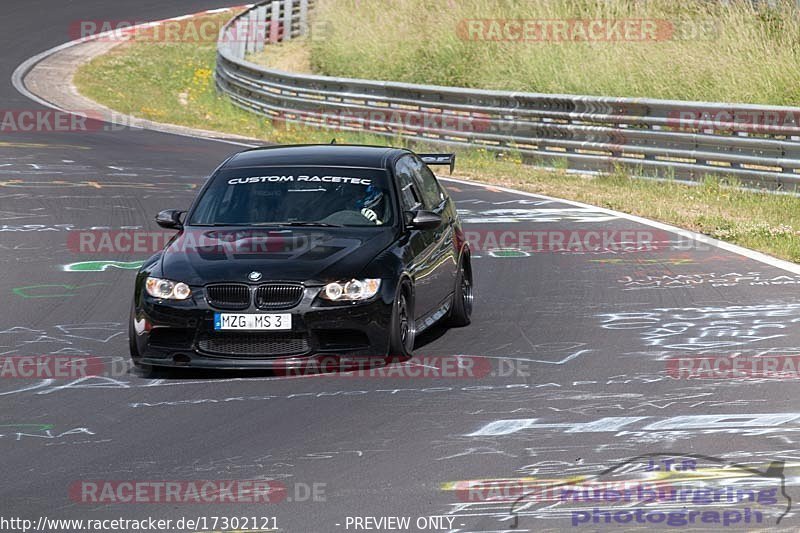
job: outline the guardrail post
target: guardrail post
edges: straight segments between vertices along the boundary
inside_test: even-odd
[[[283,35],[282,41],[287,41],[291,40],[292,36],[291,34],[292,30],[293,10],[293,0],[284,0],[283,13]]]
[[[280,0],[273,0],[271,4],[270,17],[270,21],[269,42],[272,44],[277,43],[279,39],[280,11]]]
[[[255,52],[256,46],[257,14],[255,10],[251,10],[248,15],[247,19],[246,52],[251,54]]]
[[[220,29],[218,37],[217,46],[218,50],[225,49],[230,51],[231,47],[230,46],[230,27],[224,27]]]
[[[300,0],[299,9],[299,35],[303,36],[307,35],[309,31],[308,22],[308,0]]]
[[[244,27],[245,23],[244,19],[239,19],[236,24],[236,57],[243,59],[245,56],[245,49],[247,36]]]
[[[267,6],[265,4],[257,7],[256,12],[256,22],[257,26],[254,37],[256,42],[255,49],[256,52],[262,52],[265,46],[266,32]]]
[[[237,24],[233,22],[227,29],[225,33],[226,46],[231,55],[236,56],[236,40]]]

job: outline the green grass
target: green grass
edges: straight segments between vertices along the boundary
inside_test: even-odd
[[[345,139],[342,134],[273,123],[263,117],[244,111],[216,93],[213,75],[216,56],[215,43],[195,42],[156,42],[142,41],[118,45],[108,53],[95,58],[76,72],[74,83],[82,94],[117,111],[146,119],[214,131],[233,133],[278,143],[329,142],[334,137]],[[376,142],[375,138],[367,135],[353,134],[346,137],[354,142]]]
[[[722,180],[709,178],[696,187],[668,181],[659,182],[632,178],[622,173],[607,176],[587,178],[559,171],[548,171],[520,164],[520,158],[512,154],[499,160],[494,154],[481,149],[459,151],[457,173],[459,177],[504,185],[532,192],[580,201],[658,220],[693,230],[800,263],[800,197],[737,190]],[[279,143],[328,142],[333,137],[344,143],[407,145],[404,141],[363,134],[351,134],[276,124],[236,107],[215,92],[212,73],[216,56],[213,44],[139,42],[120,46],[83,66],[76,76],[75,83],[82,93],[118,111],[153,120],[242,135]]]
[[[326,32],[313,42],[311,63],[316,72],[331,75],[502,90],[792,105],[800,104],[800,18],[793,0],[779,0],[775,10],[754,9],[748,0],[733,0],[727,5],[720,1],[674,0],[330,0],[319,2],[314,21]],[[520,42],[462,38],[469,33],[465,21],[478,19],[639,20],[658,21],[658,39],[642,41],[556,41]],[[390,3],[391,17],[385,16]],[[482,31],[471,35],[487,35]]]
[[[735,188],[735,183],[711,176],[698,185],[688,185],[669,180],[657,181],[635,178],[620,172],[605,176],[593,177],[582,177],[557,171],[549,173],[511,160],[499,161],[491,154],[476,152],[461,165],[459,174],[476,179],[541,194],[574,200],[649,218],[696,231],[715,238],[760,251],[795,262],[800,262],[800,198],[795,196],[746,191]]]

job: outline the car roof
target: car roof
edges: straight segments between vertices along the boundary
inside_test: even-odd
[[[372,168],[385,169],[397,157],[410,152],[404,149],[378,146],[335,144],[310,144],[308,145],[283,145],[251,149],[236,154],[224,163],[223,169],[265,166],[283,166],[288,165],[346,167]]]

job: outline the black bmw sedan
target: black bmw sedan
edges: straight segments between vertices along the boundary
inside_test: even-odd
[[[188,211],[166,210],[155,218],[161,227],[179,230],[164,249],[147,260],[137,275],[129,329],[131,358],[138,367],[272,368],[301,366],[316,358],[331,357],[357,362],[378,357],[410,357],[417,334],[441,320],[456,326],[469,325],[473,299],[470,253],[453,201],[428,167],[434,164],[454,165],[454,154],[416,154],[405,149],[331,144],[271,147],[248,150],[228,158],[210,177]]]

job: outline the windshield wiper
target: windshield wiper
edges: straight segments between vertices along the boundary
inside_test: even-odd
[[[266,226],[285,227],[290,227],[294,226],[299,227],[345,227],[344,225],[319,222],[309,222],[300,221],[296,222],[270,222],[248,223],[220,223],[198,224],[193,224],[187,225],[193,227],[262,227]]]
[[[186,226],[193,227],[217,227],[238,226],[244,226],[248,224],[219,223],[209,223],[207,224],[189,224]]]
[[[344,227],[344,225],[319,222],[310,222],[302,221],[304,222],[297,221],[299,222],[292,222],[256,223],[252,225],[257,226],[273,226],[286,227],[284,226],[293,227],[291,226],[300,227]]]

